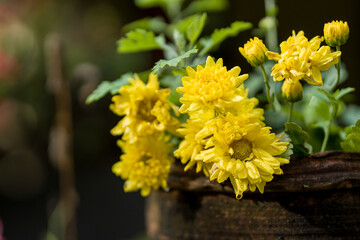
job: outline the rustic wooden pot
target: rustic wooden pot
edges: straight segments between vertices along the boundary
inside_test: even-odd
[[[169,179],[170,192],[158,191],[153,191],[147,199],[146,208],[146,220],[148,237],[153,240],[214,239],[218,240],[247,239],[360,239],[360,153],[325,152],[308,156],[304,158],[292,158],[291,164],[283,166],[284,175],[275,176],[274,180],[266,185],[264,194],[245,192],[242,200],[236,200],[233,192],[229,184],[219,184],[211,182],[206,178],[194,173],[184,173],[181,168],[174,168]]]

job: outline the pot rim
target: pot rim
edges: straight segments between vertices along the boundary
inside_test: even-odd
[[[360,153],[337,151],[327,151],[304,156],[306,157],[291,157],[290,164],[282,166],[283,175],[274,175],[274,180],[266,184],[265,193],[286,192],[303,192],[320,191],[336,189],[360,188]],[[182,165],[173,165],[168,180],[168,186],[170,190],[176,189],[177,190],[203,192],[226,193],[233,193],[232,186],[228,180],[221,184],[210,180],[202,174],[194,172],[196,170],[191,170],[184,172]]]

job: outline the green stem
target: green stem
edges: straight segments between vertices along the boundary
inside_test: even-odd
[[[341,62],[341,58],[339,55],[339,60],[337,64],[337,78],[335,83],[332,87],[331,89],[333,90],[336,89],[336,88],[338,85],[340,81],[340,68]],[[336,51],[340,51],[340,46],[336,46]]]
[[[273,26],[272,28],[267,30],[265,34],[266,46],[268,46],[268,49],[272,51],[278,51],[278,42],[277,23],[276,16],[269,13],[276,8],[276,0],[266,0],[264,1],[265,5],[265,8],[266,16],[272,20],[273,22]]]
[[[328,125],[326,130],[324,130],[324,137],[321,149],[320,151],[322,152],[326,150],[326,147],[329,139],[330,131],[331,126],[333,121],[335,118],[337,111],[338,106],[334,104],[331,104],[329,110],[330,117],[329,120]],[[340,74],[341,68],[340,70],[341,63],[341,59],[339,56],[339,60],[337,64],[337,78],[334,84],[331,88],[332,91],[334,91],[337,87],[340,81]],[[336,46],[336,51],[340,51],[340,46]]]
[[[264,67],[262,63],[260,66],[260,67],[262,71],[264,79],[264,80],[266,87],[267,95],[267,99],[271,109],[273,109],[273,105],[271,99],[270,90],[270,86],[269,84],[267,75]]]
[[[330,120],[327,128],[329,129],[326,131],[325,130],[325,134],[324,138],[320,152],[324,152],[326,148],[329,137],[329,134],[332,120],[331,122]]]
[[[323,152],[327,149],[326,148],[328,141],[330,133],[330,129],[333,121],[336,115],[337,110],[337,106],[335,105],[330,105],[330,110],[329,108],[330,113],[330,117],[327,128],[327,131],[324,131],[325,135],[324,134],[324,138],[321,149],[320,151]]]
[[[293,108],[294,102],[289,102],[289,109],[288,122],[291,122],[293,113]]]

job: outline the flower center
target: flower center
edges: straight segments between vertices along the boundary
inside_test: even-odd
[[[156,99],[143,99],[145,100],[141,100],[138,104],[138,107],[137,114],[139,118],[145,121],[150,122],[151,122],[157,118],[155,116],[151,114],[151,110],[152,110],[156,102]]]
[[[249,156],[250,158],[252,154],[252,145],[249,141],[245,139],[240,139],[242,140],[236,140],[231,143],[230,146],[233,150],[233,152],[231,155],[231,157],[241,161],[245,160],[249,160]]]
[[[143,162],[145,166],[149,165],[149,161],[150,159],[151,161],[152,157],[151,155],[147,153],[148,154],[143,154],[139,157],[138,161],[141,162]]]

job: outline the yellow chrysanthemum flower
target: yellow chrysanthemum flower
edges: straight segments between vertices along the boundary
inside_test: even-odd
[[[213,113],[207,112],[206,114],[196,115],[192,115],[193,119],[191,118],[187,120],[187,123],[177,130],[184,138],[179,145],[178,149],[174,152],[174,156],[181,159],[182,164],[186,164],[184,170],[186,171],[190,169],[196,164],[196,172],[203,171],[206,176],[209,176],[209,172],[212,164],[206,163],[196,160],[195,156],[205,149],[205,145],[206,146],[209,139],[205,139],[197,140],[196,136],[201,129],[205,126],[206,122],[213,118]]]
[[[289,163],[289,159],[277,157],[286,151],[288,143],[279,141],[280,139],[270,132],[271,127],[263,127],[260,123],[248,124],[244,124],[243,119],[228,113],[225,118],[220,116],[208,122],[200,135],[205,138],[209,136],[213,136],[212,145],[208,144],[207,148],[197,155],[197,160],[201,160],[205,163],[213,163],[210,173],[210,180],[216,180],[220,183],[228,179],[231,181],[237,198],[241,198],[243,192],[249,188],[252,192],[258,188],[261,193],[263,193],[265,184],[273,179],[273,174],[282,174],[281,165]]]
[[[250,122],[262,122],[264,119],[263,115],[265,111],[261,108],[255,108],[258,104],[259,103],[258,99],[254,97],[252,98],[248,98],[248,89],[243,85],[241,85],[238,89],[241,96],[243,96],[242,101],[230,103],[223,108],[227,111],[225,111],[224,115],[227,113],[232,113],[233,115],[242,116]]]
[[[345,44],[349,36],[349,27],[347,22],[339,21],[333,21],[330,23],[326,23],[324,26],[324,35],[325,41],[329,46],[334,47],[338,46],[338,47]]]
[[[178,123],[177,119],[171,116],[170,110],[173,109],[177,112],[177,108],[167,100],[170,93],[170,89],[159,89],[159,83],[156,76],[151,73],[147,85],[142,82],[136,74],[134,79],[129,79],[131,85],[120,87],[119,94],[112,98],[113,104],[110,105],[110,109],[116,114],[121,116],[124,115],[126,116],[111,130],[111,134],[116,135],[124,134],[124,139],[128,140],[132,142],[137,140],[139,136],[142,136],[154,133],[156,131],[163,131],[166,129],[172,132],[178,127]]]
[[[202,129],[207,125],[207,122],[212,121],[214,117],[214,111],[209,111],[207,112],[195,112],[190,114],[190,119],[182,127],[178,129],[179,133],[184,136],[184,140],[180,144],[178,149],[174,153],[176,157],[180,158],[182,163],[187,164],[184,170],[186,171],[196,165],[196,171],[200,173],[201,169],[208,177],[212,164],[205,163],[195,157],[203,150],[211,146],[213,140],[212,136],[204,136],[203,133],[207,131]],[[237,116],[239,121],[241,120],[243,124],[253,123],[257,123],[264,125],[263,121],[264,119],[263,115],[264,111],[260,108],[255,108],[259,101],[255,98],[247,98],[248,91],[242,84],[239,89],[243,98],[241,101],[230,104],[225,108],[227,112]]]
[[[170,170],[171,165],[174,159],[169,155],[172,147],[163,136],[159,138],[155,141],[153,136],[149,135],[140,139],[135,143],[119,140],[118,144],[122,149],[124,153],[120,158],[121,160],[113,165],[112,169],[113,173],[125,180],[124,191],[127,192],[140,190],[142,196],[148,196],[151,190],[160,188],[167,189],[167,180]]]
[[[317,51],[313,52],[310,57],[310,60],[311,66],[308,74],[305,75],[304,78],[309,84],[317,86],[317,85],[321,85],[323,84],[322,80],[321,71],[325,71],[329,70],[331,66],[337,64],[339,60],[341,53],[340,51],[332,52],[329,46],[323,46]]]
[[[301,49],[305,48],[310,50],[311,51],[315,51],[319,48],[321,43],[323,40],[321,37],[317,36],[313,38],[309,41],[308,40],[304,35],[304,31],[300,31],[296,34],[294,30],[291,36],[285,41],[284,41],[280,44],[281,56],[280,54],[268,51],[266,54],[269,58],[278,61],[282,58],[288,58],[301,51]]]
[[[189,75],[182,78],[183,87],[176,88],[178,89],[176,90],[184,96],[179,99],[182,105],[179,111],[182,113],[189,113],[199,111],[206,111],[209,109],[216,110],[219,112],[224,112],[224,105],[231,103],[240,101],[243,97],[238,88],[248,76],[248,74],[241,75],[239,76],[241,70],[239,67],[235,67],[228,71],[226,67],[223,66],[223,62],[221,58],[215,63],[213,59],[209,56],[206,61],[205,67],[198,65],[196,71],[190,67],[185,68],[188,74]]]
[[[285,41],[280,44],[281,50],[281,54],[274,53],[269,51],[266,53],[269,58],[279,62],[273,67],[271,75],[273,76],[274,81],[281,81],[285,79],[289,82],[294,83],[303,79],[312,85],[318,86],[323,84],[322,80],[321,71],[325,71],[338,62],[338,58],[341,54],[341,51],[331,52],[330,46],[325,46],[319,47],[323,39],[317,36],[309,41],[304,35],[303,31],[301,31],[296,35],[293,30],[293,36],[289,37],[287,41]]]
[[[249,64],[250,64],[254,67],[256,67],[264,63],[268,60],[266,53],[268,51],[266,47],[263,43],[259,38],[255,37],[256,38],[252,39],[245,44],[243,48],[239,47],[239,50],[241,54],[245,57]]]

